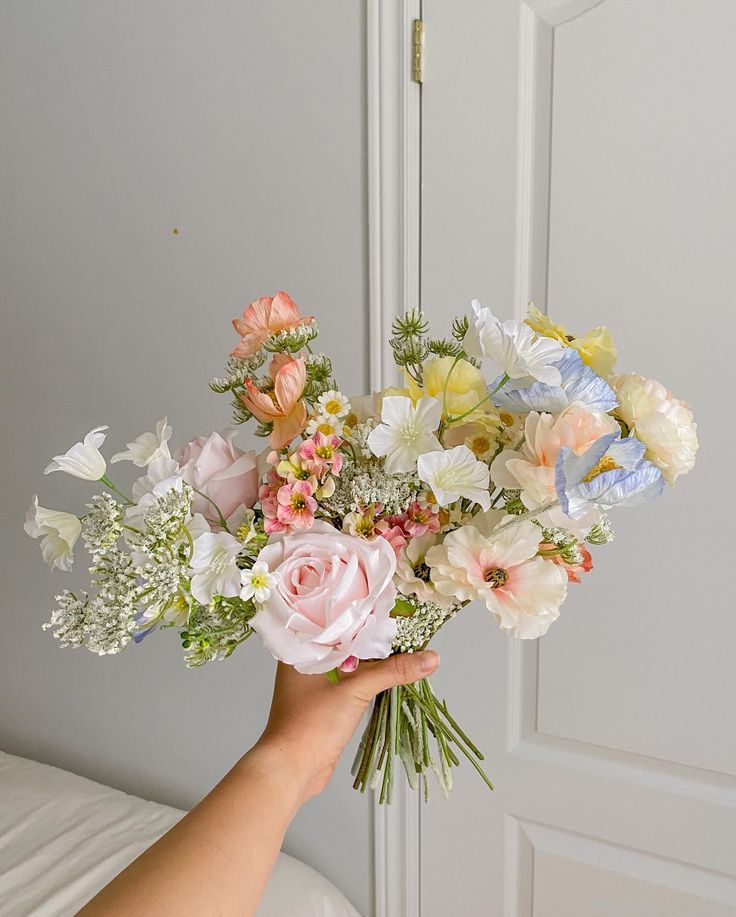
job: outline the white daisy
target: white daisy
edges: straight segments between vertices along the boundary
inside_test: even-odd
[[[343,417],[350,413],[350,401],[345,395],[336,390],[328,390],[318,397],[319,413],[325,415],[335,417]]]
[[[267,601],[276,583],[276,579],[269,571],[268,565],[262,561],[258,561],[249,569],[242,569],[241,574],[242,588],[240,592],[241,598],[245,600],[254,598],[257,605],[261,605]]]

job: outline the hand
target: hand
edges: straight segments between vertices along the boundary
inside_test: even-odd
[[[286,779],[294,782],[298,805],[323,790],[331,777],[338,759],[360,721],[368,705],[375,695],[394,686],[411,683],[431,674],[439,665],[439,655],[432,650],[419,653],[395,655],[378,662],[362,662],[355,672],[341,675],[338,684],[330,683],[324,675],[301,675],[293,667],[278,663],[270,716],[262,737],[245,758],[251,764],[259,761],[271,772],[280,771]]]

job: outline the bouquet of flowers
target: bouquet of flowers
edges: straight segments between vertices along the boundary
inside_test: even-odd
[[[610,332],[602,327],[577,338],[532,307],[525,322],[501,321],[475,300],[467,315],[455,319],[448,337],[432,338],[421,311],[396,318],[391,344],[404,386],[350,398],[334,382],[330,357],[312,350],[318,326],[284,292],[252,302],[233,324],[240,340],[228,359],[226,376],[211,380],[212,390],[232,397],[235,425],[253,421],[268,445],[260,455],[236,447],[232,430],[199,437],[172,453],[166,417],[110,459],[129,462],[141,470],[127,494],[112,481],[101,450],[108,427],[98,427],[47,466],[45,473],[60,471],[103,485],[81,515],[42,508],[35,496],[24,526],[51,567],[69,571],[79,537],[90,556],[91,592],[62,592],[47,624],[62,646],[83,646],[98,654],[116,653],[160,628],[178,631],[188,666],[226,658],[255,631],[275,658],[301,671],[336,681],[365,661],[424,649],[437,631],[471,601],[482,601],[505,635],[536,639],[557,619],[568,589],[593,567],[589,548],[613,540],[609,509],[646,503],[693,466],[698,445],[692,412],[657,381],[635,374],[614,375],[616,352]],[[379,787],[381,802],[390,802],[397,760],[412,787],[427,786],[432,771],[444,795],[451,789],[451,768],[467,757],[489,786],[481,754],[425,679],[378,695],[355,760],[355,788]]]

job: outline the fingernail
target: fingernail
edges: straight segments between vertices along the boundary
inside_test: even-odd
[[[438,653],[432,650],[421,653],[419,659],[421,672],[428,674],[435,670],[439,666],[440,658]]]

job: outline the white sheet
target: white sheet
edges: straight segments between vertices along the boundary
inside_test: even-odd
[[[65,771],[0,752],[0,913],[5,917],[70,917],[127,864],[182,817],[182,811],[134,797]],[[281,853],[258,912],[258,917],[361,917],[340,891],[325,878],[300,861]]]

